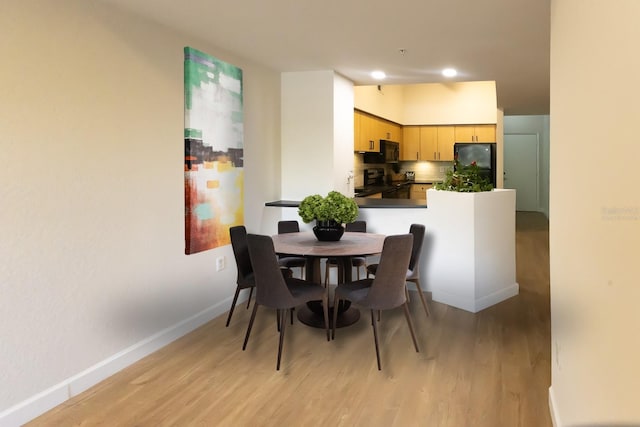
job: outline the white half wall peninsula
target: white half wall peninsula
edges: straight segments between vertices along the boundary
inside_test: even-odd
[[[515,191],[497,189],[490,192],[468,193],[428,190],[429,209],[424,201],[410,200],[356,199],[360,207],[358,219],[367,221],[367,232],[389,235],[408,233],[410,225],[414,223],[424,224],[426,228],[425,242],[420,262],[421,284],[423,290],[432,292],[432,300],[475,313],[518,294],[519,286],[516,280],[515,253]],[[282,219],[299,221],[302,231],[311,231],[314,224],[303,224],[297,212],[298,202],[292,201],[269,202],[265,205],[261,232],[265,234],[275,234],[277,221]],[[371,257],[371,262],[375,262],[375,257]]]

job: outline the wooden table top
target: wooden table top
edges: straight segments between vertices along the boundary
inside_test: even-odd
[[[382,234],[355,232],[345,232],[340,240],[332,242],[318,241],[313,232],[300,232],[296,233],[289,233],[279,234],[272,236],[274,245],[276,252],[302,256],[323,257],[360,256],[377,254],[382,252],[382,247],[386,236]]]

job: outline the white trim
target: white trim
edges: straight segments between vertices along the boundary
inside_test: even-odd
[[[518,295],[519,291],[519,284],[516,282],[511,285],[498,290],[488,295],[475,299],[475,313],[503,301],[514,296]]]
[[[466,297],[467,296],[447,292],[440,289],[434,289],[432,292],[432,299],[437,302],[456,307],[474,313],[478,312],[519,294],[519,285],[516,281],[516,283],[496,291],[480,298]]]
[[[95,385],[114,374],[190,332],[227,311],[232,298],[227,298],[222,301],[125,349],[77,374],[11,407],[0,413],[0,427],[17,427],[35,418]]]
[[[550,386],[549,389],[549,409],[552,423],[553,427],[559,427],[563,424],[560,423],[560,419],[559,415],[556,410],[557,406],[554,402],[555,402],[555,395],[554,395],[552,386]]]

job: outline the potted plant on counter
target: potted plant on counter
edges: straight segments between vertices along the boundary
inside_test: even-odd
[[[315,220],[317,224],[312,228],[317,239],[321,241],[335,241],[340,240],[344,232],[344,224],[354,222],[358,215],[358,207],[354,199],[348,197],[337,191],[330,191],[326,197],[316,194],[305,197],[299,205],[298,212],[303,222],[308,223]]]
[[[477,192],[492,191],[493,187],[488,178],[485,177],[480,174],[480,170],[475,161],[468,166],[461,166],[456,159],[454,169],[447,171],[446,177],[443,182],[435,184],[433,188],[436,190],[441,190],[459,192]]]

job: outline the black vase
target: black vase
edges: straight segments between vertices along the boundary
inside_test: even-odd
[[[313,231],[316,237],[320,241],[339,241],[344,233],[344,228],[341,224],[336,222],[332,220],[324,221],[316,220],[316,226],[313,227]]]

